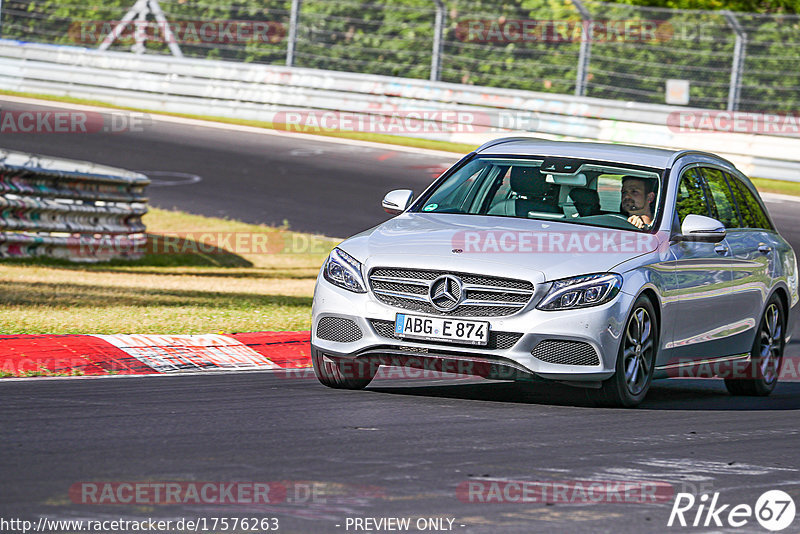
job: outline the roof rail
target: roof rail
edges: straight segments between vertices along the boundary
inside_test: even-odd
[[[708,156],[718,160],[720,160],[729,165],[734,169],[738,170],[734,164],[728,160],[718,155],[707,152],[695,150],[681,150],[675,152],[671,157],[668,163],[668,167],[672,167],[678,159],[688,155],[699,155]]]
[[[510,142],[519,141],[529,141],[534,140],[545,141],[545,139],[534,137],[506,137],[493,140],[485,143],[475,150],[474,152],[478,153],[493,146]]]

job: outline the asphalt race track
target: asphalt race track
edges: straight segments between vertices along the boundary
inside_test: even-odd
[[[185,519],[232,517],[279,518],[280,532],[355,532],[351,519],[398,517],[452,519],[452,531],[468,533],[537,532],[767,532],[752,518],[741,528],[666,527],[673,498],[647,504],[614,500],[544,503],[480,503],[458,490],[469,482],[535,481],[656,482],[677,492],[719,494],[719,505],[754,504],[763,491],[782,488],[800,504],[799,433],[800,381],[782,383],[769,398],[733,398],[718,380],[677,380],[656,382],[643,405],[633,410],[595,408],[584,400],[581,391],[558,385],[523,388],[509,383],[478,380],[377,380],[364,392],[328,390],[309,377],[268,373],[239,373],[218,375],[16,380],[2,382],[0,517],[28,519]],[[152,205],[272,224],[288,219],[292,228],[344,237],[386,219],[378,204],[386,191],[405,186],[420,192],[447,157],[155,122],[143,132],[112,135],[4,135],[0,139],[1,147],[95,161],[132,169],[177,172],[201,177],[175,186],[165,178],[150,189]],[[82,504],[70,488],[83,482],[112,482],[235,481],[275,482],[287,489],[284,497],[268,504]],[[784,236],[800,251],[797,202],[773,201],[768,206]],[[797,357],[800,340],[796,335],[786,354]],[[3,104],[3,109],[31,109],[29,105]],[[697,505],[685,517],[694,521]]]
[[[410,188],[419,193],[458,156],[434,157],[396,150],[298,139],[294,137],[257,134],[157,121],[142,125],[141,131],[112,134],[0,134],[0,148],[85,160],[140,171],[156,171],[149,192],[152,206],[176,208],[203,215],[235,218],[247,222],[279,225],[288,219],[291,229],[344,238],[388,219],[379,204],[385,193],[395,188]],[[0,110],[22,111],[59,108],[4,102],[0,94]],[[189,179],[186,175],[200,176],[199,182]]]

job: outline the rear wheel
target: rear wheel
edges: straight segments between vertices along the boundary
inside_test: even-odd
[[[378,365],[370,361],[358,360],[345,360],[328,356],[315,350],[312,357],[312,363],[317,378],[322,384],[332,388],[358,390],[365,388],[375,376]]]
[[[611,406],[633,407],[639,404],[648,392],[653,376],[658,343],[659,331],[656,315],[651,301],[646,296],[640,296],[635,303],[627,320],[617,359],[615,374],[603,383],[600,389],[591,393],[600,404]]]
[[[745,372],[745,378],[725,378],[725,386],[732,395],[767,396],[772,392],[777,384],[782,363],[785,344],[785,319],[781,303],[777,296],[773,296],[768,302],[762,317],[751,352],[751,361]]]

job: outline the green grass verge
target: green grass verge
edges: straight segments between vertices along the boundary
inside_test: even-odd
[[[0,264],[0,303],[0,334],[136,333],[188,334],[282,330],[307,330],[310,326],[310,311],[315,280],[321,264],[338,240],[269,227],[152,208],[145,218],[152,244],[148,253],[138,260],[90,264],[47,258],[3,260]]]
[[[751,180],[756,188],[761,192],[766,192],[800,196],[800,182],[795,182],[758,178],[752,178]]]

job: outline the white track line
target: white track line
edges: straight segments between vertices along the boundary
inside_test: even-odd
[[[787,195],[783,194],[772,193],[768,193],[760,193],[760,195],[765,202],[770,202],[770,201],[778,203],[785,202],[800,202],[800,196]]]

